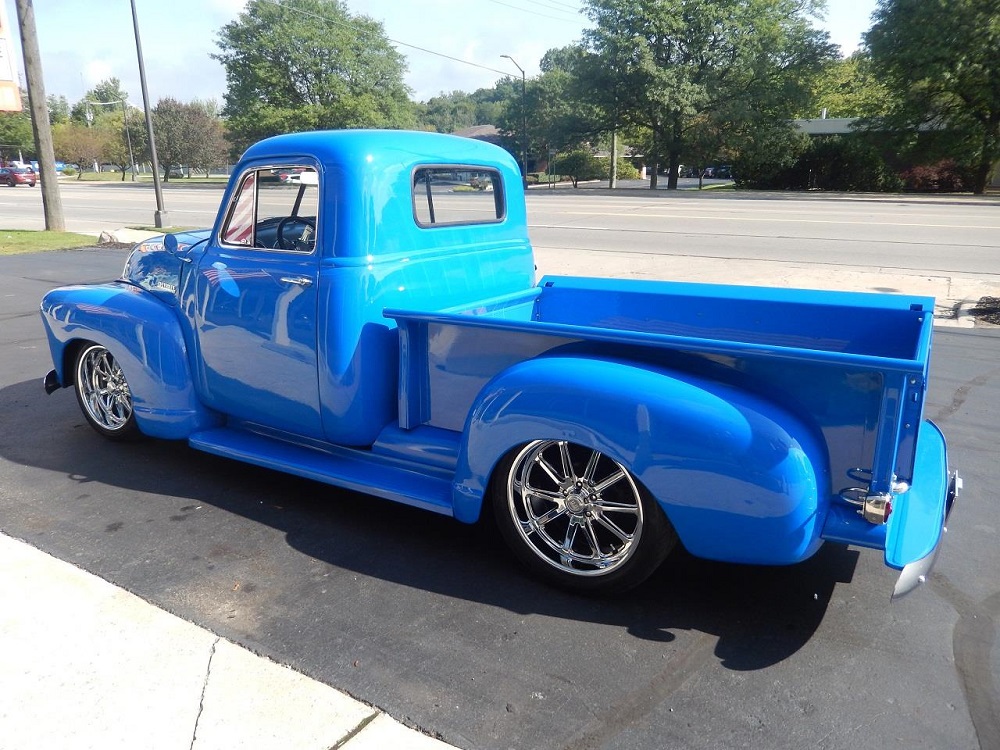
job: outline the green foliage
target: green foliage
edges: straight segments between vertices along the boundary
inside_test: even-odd
[[[26,109],[20,112],[0,112],[0,145],[0,154],[7,158],[17,158],[19,151],[27,158],[28,154],[34,154],[34,138],[31,123],[30,112]],[[27,102],[27,97],[23,98]]]
[[[876,141],[863,133],[823,136],[807,139],[803,136],[782,146],[780,142],[771,144],[769,148],[760,150],[758,161],[751,162],[743,156],[734,166],[739,186],[763,189],[822,190],[865,192],[888,192],[900,190],[904,183],[885,159]]]
[[[850,58],[828,61],[812,83],[812,97],[807,106],[796,113],[800,118],[817,118],[825,108],[829,118],[859,118],[880,116],[889,112],[893,104],[893,93],[875,78],[871,68],[871,62],[863,52],[856,52]]]
[[[80,168],[77,179],[81,177],[83,173],[101,158],[103,152],[107,147],[107,141],[112,135],[109,130],[101,127],[88,127],[75,121],[71,121],[54,125],[52,129],[53,145],[56,158],[64,161],[78,164]]]
[[[170,167],[189,166],[206,169],[224,163],[227,147],[223,135],[221,122],[209,112],[214,108],[196,100],[185,104],[171,98],[160,99],[152,114],[158,159],[165,181],[169,180]]]
[[[82,125],[97,124],[110,113],[122,106],[122,102],[128,102],[128,93],[122,89],[120,80],[115,77],[104,80],[88,91],[71,109],[69,118]],[[48,106],[52,107],[51,100]]]
[[[862,134],[848,134],[813,138],[806,152],[799,158],[794,170],[788,176],[788,187],[843,191],[861,191],[874,192],[898,190],[902,185],[900,179],[886,163],[878,149]]]
[[[810,27],[809,16],[820,4],[795,0],[664,0],[654,3],[641,0],[586,0],[586,12],[595,25],[584,34],[598,64],[587,66],[591,98],[610,120],[647,128],[649,139],[644,150],[654,169],[650,187],[655,187],[657,164],[670,164],[670,185],[676,186],[676,165],[694,137],[693,128],[716,134],[718,144],[745,127],[745,123],[763,115],[774,122],[786,119],[809,98],[811,79],[836,52],[825,35]]]
[[[619,179],[625,179],[632,180],[639,179],[640,175],[639,171],[629,160],[619,158],[617,162],[616,174]]]
[[[351,16],[345,3],[335,0],[286,0],[280,4],[262,0],[250,0],[238,18],[221,29],[217,41],[220,53],[213,56],[225,66],[228,86],[223,113],[228,122],[230,139],[239,151],[257,140],[277,133],[328,128],[379,127],[388,128],[410,126],[416,123],[404,81],[405,60],[387,40],[381,24],[365,16]]]
[[[123,182],[126,178],[126,173],[133,161],[137,163],[145,160],[148,152],[148,136],[145,128],[143,111],[129,106],[127,112],[119,106],[104,114],[93,127],[104,132],[106,136],[100,155],[101,162],[113,164],[119,168]]]
[[[47,98],[47,106],[49,114],[50,124],[62,123],[70,120],[70,107],[68,101],[64,95],[49,95]]]
[[[580,180],[592,180],[606,177],[609,170],[608,161],[603,161],[592,154],[588,149],[577,149],[556,156],[553,161],[552,168],[555,173],[569,177],[576,189]]]
[[[869,123],[874,127],[913,131],[922,126],[948,133],[950,156],[958,162],[971,164],[974,170],[973,190],[982,193],[1000,156],[1000,68],[997,64],[997,51],[1000,47],[1000,25],[996,0],[950,0],[946,2],[929,2],[925,0],[881,0],[873,17],[875,23],[865,37],[874,74],[896,97],[891,113]]]
[[[476,101],[467,93],[459,91],[433,97],[421,106],[418,117],[421,124],[434,131],[444,133],[451,133],[480,124],[492,123],[492,121],[480,120]]]
[[[761,189],[786,188],[787,184],[786,172],[793,167],[800,156],[808,150],[810,142],[807,136],[783,124],[769,125],[765,123],[756,123],[754,127],[749,128],[742,133],[736,156],[733,161],[733,173],[737,186]]]

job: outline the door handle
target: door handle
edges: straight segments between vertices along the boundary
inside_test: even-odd
[[[288,284],[294,284],[303,287],[311,286],[313,282],[311,278],[305,277],[280,277],[280,282]]]

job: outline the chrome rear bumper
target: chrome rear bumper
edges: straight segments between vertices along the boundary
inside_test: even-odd
[[[906,595],[925,582],[936,560],[937,555],[947,531],[947,526],[943,525],[941,538],[930,553],[922,558],[904,566],[895,586],[891,597],[893,601]],[[951,473],[944,510],[944,524],[946,523],[955,501],[962,490],[962,478],[955,472]]]

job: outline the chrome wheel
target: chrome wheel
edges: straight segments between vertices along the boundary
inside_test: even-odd
[[[608,575],[624,567],[639,547],[644,530],[645,512],[641,494],[631,474],[620,464],[598,451],[563,441],[548,440],[529,443],[514,458],[507,477],[507,511],[516,531],[529,550],[548,566],[574,577],[592,577]]]
[[[81,352],[77,360],[75,384],[78,400],[87,419],[98,431],[109,437],[127,437],[136,432],[133,410],[132,394],[120,365],[105,347],[98,345],[90,345]]]

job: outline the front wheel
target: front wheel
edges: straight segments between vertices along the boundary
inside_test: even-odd
[[[660,564],[677,542],[676,534],[659,505],[623,465],[599,451],[565,441],[538,440],[512,451],[500,462],[491,486],[494,512],[501,534],[519,560],[538,576],[559,587],[583,593],[611,594],[624,592],[645,580]]]
[[[128,440],[137,438],[140,434],[134,416],[132,394],[122,369],[112,354],[103,346],[92,344],[82,349],[76,360],[75,389],[78,401],[86,419],[96,431],[105,437],[114,440]]]

